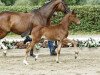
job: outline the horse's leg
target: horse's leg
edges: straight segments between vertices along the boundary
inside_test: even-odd
[[[0,27],[0,39],[4,38],[7,34],[8,32],[3,31]]]
[[[3,45],[1,41],[0,40],[0,44],[3,49],[4,49],[3,54],[5,57],[7,53],[7,48]],[[7,32],[5,32],[2,30],[0,30],[0,39],[4,38],[7,34]]]
[[[62,43],[59,41],[58,42],[57,53],[57,57],[56,62],[59,63],[59,59],[61,48]]]

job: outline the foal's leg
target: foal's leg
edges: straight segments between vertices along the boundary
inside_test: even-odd
[[[32,40],[31,44],[28,46],[25,52],[25,57],[23,63],[26,65],[28,65],[27,59],[29,51],[33,48],[35,44],[36,44],[34,40]]]
[[[79,50],[77,46],[77,42],[74,40],[72,40],[72,44],[74,45],[75,51],[75,60],[78,56],[79,52]]]
[[[66,41],[65,42],[73,44],[75,49],[75,59],[76,59],[79,53],[78,47],[77,46],[77,42],[75,40],[71,40],[67,38],[66,38],[62,41]]]
[[[61,48],[62,43],[59,41],[58,42],[57,53],[57,57],[56,62],[59,63],[59,59]]]
[[[30,44],[26,50],[25,54],[25,58],[23,62],[24,64],[28,65],[27,59],[29,51],[33,48],[35,44],[39,42],[41,38],[40,32],[37,30],[37,34],[36,31],[35,32],[33,28],[31,35],[32,35],[32,40]],[[37,56],[36,55],[36,57],[37,57]]]

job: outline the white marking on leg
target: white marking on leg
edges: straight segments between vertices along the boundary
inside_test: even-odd
[[[36,54],[35,61],[38,59],[39,54]]]
[[[3,51],[3,56],[6,56],[7,52],[7,48],[0,40],[0,46],[6,51]]]
[[[7,50],[7,48],[4,44],[3,45],[1,41],[0,43],[1,47],[5,50]]]
[[[61,49],[61,45],[62,45],[60,41],[58,44],[57,53],[57,57],[56,62],[59,63],[59,58],[60,54],[59,54]]]
[[[23,62],[25,65],[29,65],[29,63],[25,60],[23,60]]]

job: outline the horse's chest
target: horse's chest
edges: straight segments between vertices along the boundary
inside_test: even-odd
[[[0,35],[3,33],[0,29]]]

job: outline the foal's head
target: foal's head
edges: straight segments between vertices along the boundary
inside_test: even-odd
[[[63,1],[65,0],[50,0],[53,1],[59,2],[58,3],[56,7],[56,11],[61,11],[65,13],[67,13],[71,10],[67,7],[69,6]]]
[[[69,21],[75,23],[76,24],[80,24],[80,20],[78,19],[77,15],[74,10],[69,13],[68,14],[69,16],[68,17]]]

